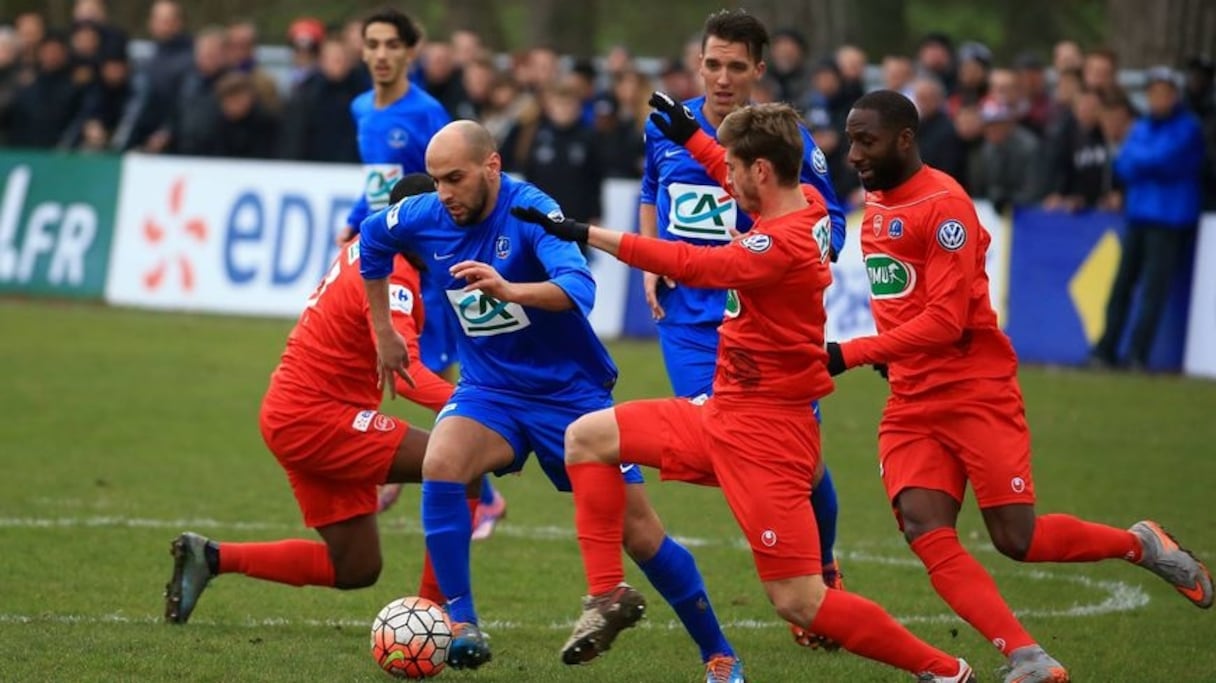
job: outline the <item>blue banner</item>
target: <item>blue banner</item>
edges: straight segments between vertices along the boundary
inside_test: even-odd
[[[1121,215],[1105,212],[1068,213],[1035,209],[1018,209],[1014,215],[1010,261],[1008,310],[1005,328],[1022,362],[1070,365],[1082,365],[1105,327],[1107,301],[1121,255],[1121,242],[1125,227]],[[1149,362],[1150,369],[1176,371],[1181,368],[1186,335],[1187,313],[1193,266],[1193,245],[1191,241],[1171,287],[1169,302],[1162,317]],[[1129,331],[1139,311],[1138,294],[1127,327]],[[1127,333],[1125,329],[1121,353],[1126,351]]]

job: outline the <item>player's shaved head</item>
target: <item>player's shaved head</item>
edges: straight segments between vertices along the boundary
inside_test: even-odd
[[[473,121],[461,120],[447,124],[433,136],[426,149],[426,168],[429,175],[434,178],[440,198],[457,224],[466,225],[482,220],[493,210],[500,181],[501,160],[497,153],[494,138],[484,126]]]
[[[454,154],[462,151],[464,158],[476,162],[484,161],[488,156],[496,151],[496,144],[493,137],[486,128],[477,122],[466,120],[459,120],[447,124],[434,135],[428,147],[428,158],[432,148],[441,148],[445,151]]]

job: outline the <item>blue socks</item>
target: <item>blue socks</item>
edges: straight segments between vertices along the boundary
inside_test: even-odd
[[[702,578],[691,553],[668,535],[653,558],[637,563],[654,587],[672,607],[689,633],[700,649],[703,661],[707,661],[714,655],[734,656],[734,652],[722,631],[705,590]]]
[[[440,588],[448,600],[447,604],[452,623],[478,623],[471,590],[470,571],[470,540],[472,529],[472,521],[466,498],[466,485],[461,483],[429,480],[422,483],[421,518],[425,534],[425,541]]]
[[[838,510],[837,496],[829,470],[825,468],[823,476],[818,485],[814,487],[810,500],[814,511],[818,527],[819,534],[822,564],[826,567],[834,562],[834,556],[833,551],[836,537]]]

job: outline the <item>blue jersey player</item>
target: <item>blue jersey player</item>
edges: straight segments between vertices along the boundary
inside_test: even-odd
[[[448,661],[455,668],[474,668],[491,659],[488,643],[480,630],[469,579],[470,516],[464,498],[465,485],[488,471],[503,474],[520,470],[529,453],[535,453],[542,469],[559,491],[571,490],[564,464],[564,434],[567,426],[582,414],[610,406],[618,371],[588,322],[596,287],[579,248],[548,235],[538,226],[510,216],[511,206],[535,206],[548,213],[561,213],[556,203],[532,185],[504,176],[491,134],[477,123],[457,120],[434,136],[426,152],[426,170],[436,181],[437,193],[409,198],[369,217],[361,226],[362,264],[383,379],[408,373],[406,347],[390,323],[387,279],[395,253],[405,249],[421,255],[429,267],[424,277],[446,296],[443,308],[428,314],[444,315],[459,325],[458,350],[461,360],[461,380],[449,403],[440,411],[426,453],[423,470],[422,517],[426,541],[456,631]],[[624,548],[677,613],[700,648],[709,671],[742,670],[716,620],[691,553],[668,536],[645,495],[637,468],[626,468],[622,475],[627,483]],[[619,631],[635,622],[644,606],[637,603],[620,614],[602,630],[602,639],[567,664],[581,663],[607,649]]]
[[[681,145],[666,138],[651,122],[646,125],[645,161],[639,215],[641,235],[686,241],[701,245],[725,245],[735,231],[746,232],[752,221]],[[660,346],[674,394],[691,398],[711,394],[718,343],[718,330],[727,302],[727,292],[683,286],[648,273],[643,276],[646,298],[658,327]],[[767,30],[759,20],[742,10],[722,10],[709,16],[704,26],[700,69],[706,94],[683,102],[705,132],[716,139],[716,129],[728,113],[749,102],[753,85],[764,75],[763,51],[768,42]],[[804,160],[800,181],[813,185],[827,201],[832,225],[831,254],[833,262],[845,241],[845,218],[829,178],[825,157],[803,127]],[[812,501],[819,530],[825,583],[834,588],[842,585],[833,554],[837,513],[836,493],[829,473],[825,469],[814,485]],[[795,641],[812,648],[824,644],[822,640],[792,625]]]

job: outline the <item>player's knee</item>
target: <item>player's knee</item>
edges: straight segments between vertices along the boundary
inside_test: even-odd
[[[902,521],[902,529],[905,540],[908,544],[912,544],[915,540],[928,533],[944,526],[947,526],[936,520],[921,519],[904,517]]]
[[[662,544],[666,534],[661,522],[651,507],[644,510],[627,511],[623,532],[623,538],[624,550],[635,562],[642,563],[654,557],[657,553]]]
[[[382,559],[377,557],[345,562],[341,564],[335,564],[335,587],[344,590],[350,590],[364,588],[372,586],[377,582],[382,570]]]
[[[1033,533],[1033,527],[1029,533],[1019,528],[1002,528],[990,530],[991,538],[996,549],[1002,554],[1014,560],[1021,561],[1027,556],[1030,546]]]
[[[601,413],[597,412],[580,417],[568,426],[565,432],[565,458],[567,463],[574,463],[600,461],[608,461],[610,456],[609,441]]]
[[[776,612],[784,621],[808,628],[814,620],[825,596],[826,587],[821,580],[810,582],[810,585],[799,590],[788,590],[770,591],[769,596]]]

